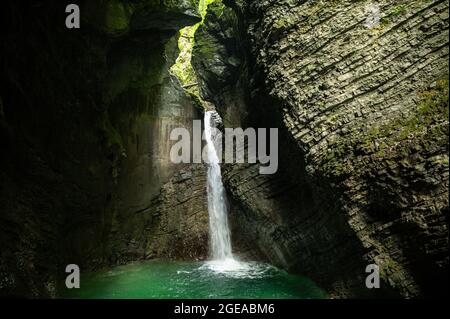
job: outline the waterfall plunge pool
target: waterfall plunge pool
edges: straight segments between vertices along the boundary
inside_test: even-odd
[[[211,256],[214,261],[200,263],[190,262],[175,262],[153,261],[118,267],[108,271],[82,275],[80,289],[69,290],[66,297],[71,298],[94,298],[102,299],[109,298],[120,299],[124,298],[133,299],[248,299],[311,299],[326,298],[325,293],[307,278],[290,274],[275,267],[264,263],[238,261],[233,257],[227,214],[226,195],[222,180],[220,163],[214,143],[217,137],[212,129],[216,126],[214,116],[220,116],[213,111],[206,111],[205,116],[205,133],[207,145],[208,168],[207,179],[207,190],[210,231],[210,242]]]
[[[231,260],[224,262],[171,262],[156,260],[122,266],[100,272],[81,274],[81,289],[64,290],[63,298],[100,299],[319,299],[327,297],[326,293],[308,278],[290,274],[275,267],[267,264],[254,262],[239,262],[235,260]]]

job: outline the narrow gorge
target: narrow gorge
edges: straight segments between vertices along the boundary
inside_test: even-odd
[[[6,0],[0,16],[6,25],[1,47],[0,126],[0,297],[36,298],[127,298],[132,284],[132,298],[439,298],[448,296],[449,149],[448,76],[449,1],[438,0],[337,0],[80,0],[80,29],[67,29],[65,1],[37,0],[29,3]],[[278,171],[274,174],[262,174],[258,163],[224,163],[215,145],[215,128],[224,133],[228,128],[278,128]],[[171,156],[173,129],[185,128],[191,136],[202,135],[208,161],[175,164]],[[79,265],[83,289],[68,294],[64,282],[66,265]],[[367,265],[379,266],[380,289],[367,289]],[[106,278],[118,278],[114,292]],[[194,123],[202,123],[200,133]]]

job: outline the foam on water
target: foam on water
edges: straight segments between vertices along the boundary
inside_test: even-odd
[[[263,263],[253,262],[246,262],[237,260],[233,258],[222,260],[215,260],[207,262],[198,269],[204,271],[209,271],[212,275],[223,276],[229,278],[246,278],[250,279],[263,278],[266,276],[270,276],[276,268],[271,265]]]
[[[204,123],[205,121],[205,135],[208,167],[207,178],[207,189],[208,207],[210,231],[210,241],[211,257],[215,260],[219,260],[224,261],[233,259],[231,244],[231,238],[228,223],[228,211],[226,195],[222,180],[220,162],[215,146],[215,141],[218,136],[215,127],[215,123],[214,116],[218,116],[216,112],[209,111],[205,113]]]
[[[210,245],[212,261],[207,262],[198,269],[203,271],[207,271],[230,278],[258,278],[262,276],[272,268],[270,265],[252,262],[245,262],[238,260],[233,256],[231,244],[231,237],[228,222],[228,210],[226,193],[223,185],[219,158],[215,143],[220,136],[216,128],[216,118],[220,117],[215,111],[205,112],[205,135],[208,165],[208,172],[207,176],[208,180],[207,188],[208,198],[208,208],[210,227]]]

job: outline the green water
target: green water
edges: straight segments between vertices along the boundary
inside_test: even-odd
[[[151,262],[139,263],[118,267],[108,271],[81,275],[81,288],[70,290],[64,294],[66,298],[123,299],[140,299],[149,298],[172,299],[240,298],[249,299],[272,298],[276,299],[313,298],[326,298],[326,294],[310,280],[304,277],[289,274],[270,265],[252,262],[235,264],[231,266],[211,263],[189,263],[153,261]]]

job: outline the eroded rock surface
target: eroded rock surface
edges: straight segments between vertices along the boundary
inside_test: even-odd
[[[200,30],[194,55],[199,61],[194,65],[203,78],[204,92],[226,118],[235,118],[233,125],[281,128],[280,157],[283,161],[276,176],[259,176],[256,167],[228,167],[225,174],[226,183],[234,204],[234,220],[241,240],[257,243],[262,255],[274,263],[307,274],[327,287],[331,293],[340,296],[375,296],[377,292],[366,290],[364,282],[366,265],[376,262],[381,268],[383,295],[411,297],[446,294],[448,260],[448,1],[379,1],[380,23],[368,27],[369,1],[283,1],[223,1],[234,9],[236,16],[230,19],[211,10],[207,18],[214,26]],[[239,41],[237,46],[244,51],[238,71],[224,62],[237,45],[222,35],[232,32]],[[227,68],[222,73],[234,73],[235,78],[217,88],[211,68],[203,68],[209,64]],[[201,48],[202,40],[214,37],[217,43],[207,52]],[[229,114],[236,113],[236,100],[242,108],[246,108],[248,116],[243,119]],[[235,20],[226,32],[217,30]]]
[[[177,29],[199,21],[198,1],[150,1],[80,1],[81,15],[81,30],[65,29],[65,4],[60,1],[39,1],[28,3],[6,2],[2,10],[2,19],[7,25],[2,42],[0,129],[1,152],[0,191],[0,296],[53,297],[57,295],[57,282],[63,283],[66,264],[78,264],[82,271],[148,258],[165,257],[181,259],[200,259],[206,257],[208,226],[203,167],[173,165],[169,158],[170,143],[169,134],[173,127],[192,127],[192,119],[202,118],[193,102],[184,93],[178,81],[167,72],[177,55]]]

